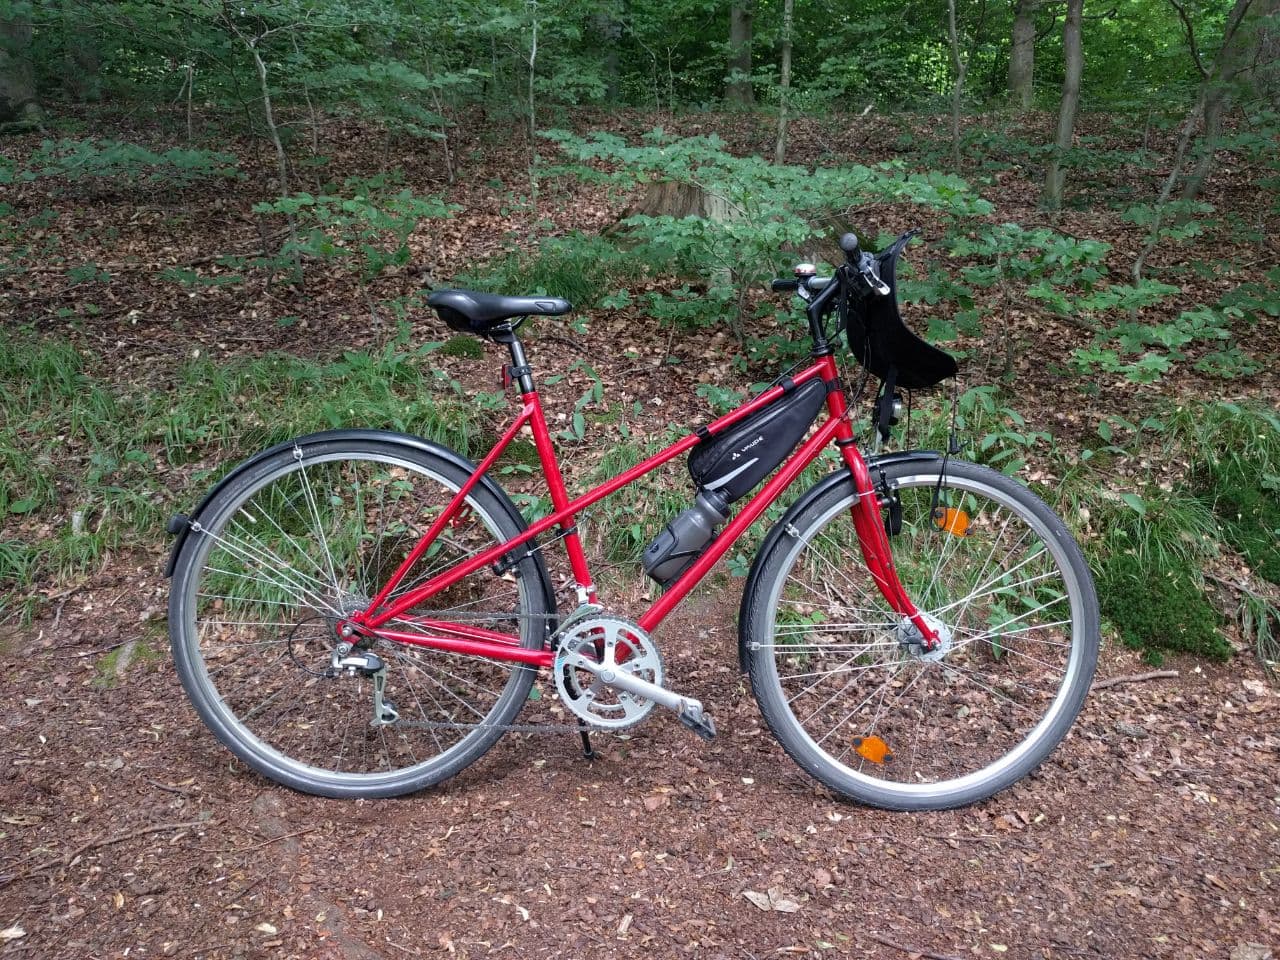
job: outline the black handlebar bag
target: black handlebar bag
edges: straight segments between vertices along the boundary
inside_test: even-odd
[[[899,312],[896,288],[896,261],[914,235],[913,231],[904,234],[885,250],[875,256],[881,280],[890,287],[890,294],[883,296],[868,295],[849,303],[844,325],[850,350],[859,363],[886,384],[889,388],[920,389],[933,386],[957,373],[957,363],[950,354],[929,344],[907,328]]]

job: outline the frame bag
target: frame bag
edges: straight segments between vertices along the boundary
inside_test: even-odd
[[[716,491],[728,504],[738,500],[755,487],[797,447],[822,408],[827,392],[826,382],[814,378],[723,433],[710,437],[690,455],[688,462],[689,473],[700,489]]]

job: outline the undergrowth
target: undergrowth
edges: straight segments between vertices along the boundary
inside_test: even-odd
[[[74,347],[20,335],[0,357],[0,390],[7,416],[0,428],[0,602],[30,617],[38,591],[83,576],[124,542],[159,542],[166,514],[192,500],[232,463],[272,443],[315,430],[355,425],[391,428],[436,440],[465,453],[488,445],[488,411],[504,402],[495,394],[470,395],[424,358],[442,345],[409,348],[407,331],[377,354],[350,352],[326,363],[281,354],[221,363],[196,358],[180,369],[171,392],[95,377]],[[1170,650],[1223,659],[1233,650],[1222,632],[1227,614],[1266,663],[1279,661],[1276,594],[1247,578],[1280,583],[1280,418],[1265,408],[1223,402],[1187,405],[1131,425],[1113,416],[1099,425],[1095,449],[1061,452],[1048,432],[1032,428],[995,387],[975,387],[960,393],[955,419],[966,457],[1024,477],[1043,467],[1049,482],[1032,486],[1075,526],[1095,572],[1104,619],[1119,638],[1155,661]],[[583,524],[589,548],[605,562],[637,571],[642,548],[692,499],[693,490],[678,461],[593,506]],[[628,411],[608,405],[596,377],[560,442],[583,441],[586,422],[616,425],[617,441],[580,481],[585,487],[606,481],[664,448],[676,435],[646,435]],[[1108,465],[1140,455],[1189,465],[1180,483],[1117,490]],[[951,429],[948,398],[939,393],[916,402],[910,438],[897,428],[904,445],[944,449]],[[1226,583],[1231,601],[1207,582],[1206,569],[1219,560],[1223,544],[1248,565],[1244,583]],[[794,498],[788,494],[728,556],[729,571],[744,574],[758,540]],[[498,472],[536,478],[536,457],[513,447]],[[822,458],[793,487],[797,494],[834,468]],[[734,406],[742,397],[705,393],[714,406]],[[548,506],[525,494],[526,511],[536,515]]]
[[[454,281],[461,287],[512,295],[543,295],[565,298],[578,310],[597,306],[607,301],[611,305],[622,305],[609,298],[626,295],[625,289],[642,281],[650,272],[649,262],[601,237],[575,233],[567,236],[546,238],[533,252],[513,251],[490,261],[476,271],[459,274]]]
[[[377,354],[349,352],[328,363],[279,354],[220,363],[197,357],[181,368],[170,391],[93,376],[76,350],[67,344],[19,336],[0,355],[0,395],[6,415],[0,434],[0,618],[13,610],[28,618],[34,610],[33,588],[48,588],[86,574],[123,542],[158,542],[168,512],[190,506],[227,467],[262,448],[307,432],[355,425],[403,431],[436,440],[464,453],[481,442],[487,406],[499,401],[491,395],[470,396],[424,358],[440,345],[407,348],[407,331]]]

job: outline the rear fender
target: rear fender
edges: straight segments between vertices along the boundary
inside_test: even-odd
[[[209,490],[190,515],[178,514],[170,519],[167,529],[175,538],[164,572],[167,579],[171,578],[193,522],[198,520],[215,496],[236,479],[279,452],[297,447],[303,450],[315,444],[350,441],[374,441],[407,447],[439,457],[468,474],[475,472],[477,465],[448,448],[416,436],[389,431],[370,429],[340,429],[315,433],[289,440],[259,452],[227,473]],[[522,531],[528,523],[502,488],[485,474],[478,483],[495,497]],[[531,554],[536,564],[538,587],[544,594],[547,611],[555,612],[555,597],[549,574],[540,552],[532,549]]]

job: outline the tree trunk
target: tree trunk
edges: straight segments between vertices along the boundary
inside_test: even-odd
[[[1214,84],[1206,92],[1203,111],[1203,132],[1200,145],[1200,154],[1183,187],[1181,198],[1186,201],[1193,201],[1197,198],[1212,167],[1216,149],[1217,140],[1221,132],[1221,124],[1223,115],[1229,107],[1231,98],[1227,85],[1223,82]]]
[[[22,123],[37,127],[43,127],[43,115],[36,97],[33,68],[30,58],[32,34],[31,4],[17,2],[7,5],[7,13],[0,18],[0,123]]]
[[[948,16],[948,30],[952,64],[955,74],[955,78],[952,92],[951,117],[952,160],[954,172],[960,173],[962,164],[961,147],[960,119],[967,68],[966,58],[961,50],[957,25],[955,0],[948,0],[947,6]]]
[[[1046,179],[1043,201],[1046,208],[1053,210],[1061,206],[1065,175],[1061,162],[1062,155],[1071,148],[1073,141],[1074,123],[1079,101],[1079,91],[1083,65],[1081,34],[1082,9],[1084,0],[1067,0],[1066,15],[1063,31],[1063,51],[1065,71],[1054,152],[1050,159]]]
[[[782,46],[781,56],[779,117],[774,159],[776,164],[780,165],[784,163],[787,137],[788,111],[791,80],[792,38],[794,0],[784,0]]]
[[[1261,74],[1250,76],[1265,64],[1266,25],[1280,7],[1280,0],[1243,0],[1248,10],[1241,10],[1238,2],[1232,17],[1228,17],[1228,27],[1234,21],[1238,26],[1227,34],[1205,82],[1203,124],[1199,156],[1182,188],[1181,199],[1191,201],[1197,198],[1212,168],[1223,117],[1230,109],[1237,86],[1250,79],[1262,94]]]
[[[1008,73],[1008,87],[1011,104],[1025,113],[1031,108],[1033,101],[1034,63],[1036,31],[1034,15],[1038,6],[1038,0],[1015,0],[1015,13],[1012,30],[1012,42]]]
[[[532,26],[530,52],[528,59],[528,87],[527,92],[529,155],[529,171],[531,199],[536,209],[538,199],[538,163],[539,159],[536,136],[536,110],[535,89],[536,67],[538,51],[538,39],[539,21],[538,0],[529,0],[532,14]]]
[[[606,86],[606,99],[611,104],[616,104],[620,98],[620,60],[619,45],[623,31],[623,23],[612,14],[607,12],[598,14],[593,17],[593,23],[602,45],[603,68]]]
[[[1227,18],[1223,43],[1210,65],[1206,69],[1197,54],[1195,58],[1204,80],[1199,89],[1196,100],[1183,122],[1169,173],[1156,201],[1146,243],[1136,258],[1131,271],[1135,282],[1140,282],[1146,261],[1160,240],[1165,210],[1179,177],[1189,144],[1197,127],[1205,115],[1214,81],[1220,76],[1223,62],[1250,7],[1252,0],[1237,0]],[[1194,39],[1188,29],[1188,42],[1194,52]]]
[[[100,63],[88,8],[78,0],[63,0],[62,7],[64,58],[63,89],[68,98],[82,103],[98,101],[102,95],[99,74]]]
[[[729,48],[729,76],[726,86],[726,98],[729,103],[747,106],[754,104],[754,96],[751,82],[752,60],[751,46],[753,9],[750,0],[735,0],[731,8]]]
[[[1280,111],[1280,21],[1275,16],[1271,16],[1260,25],[1257,48],[1257,65],[1253,79],[1254,86],[1259,96],[1269,99],[1273,109]],[[1279,5],[1276,0],[1272,0],[1268,7],[1273,15]]]

